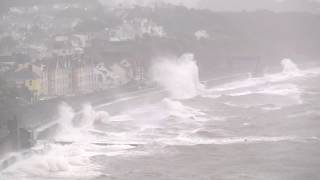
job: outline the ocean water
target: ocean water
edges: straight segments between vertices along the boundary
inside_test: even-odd
[[[233,180],[244,179],[249,180],[320,179],[320,67],[301,69],[289,59],[282,61],[283,71],[275,74],[267,74],[263,77],[257,78],[249,78],[213,87],[205,87],[198,82],[197,77],[191,81],[183,82],[181,86],[174,85],[183,79],[178,77],[168,84],[161,84],[174,92],[164,97],[161,91],[143,95],[145,99],[154,99],[150,101],[142,101],[138,98],[129,100],[121,110],[112,112],[113,104],[97,109],[89,105],[84,105],[82,112],[76,113],[66,104],[61,105],[59,116],[61,131],[52,139],[38,143],[32,156],[21,160],[1,173],[0,180],[50,180],[54,179],[79,180],[153,180]],[[189,60],[185,59],[175,65],[177,69],[181,65],[197,75],[196,64],[189,55]],[[194,88],[188,90],[192,95],[176,97],[181,87]],[[185,75],[172,69],[169,73],[173,76]],[[157,75],[159,83],[166,83],[170,78],[161,81]]]

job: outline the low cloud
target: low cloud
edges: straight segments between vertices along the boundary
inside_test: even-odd
[[[276,11],[302,11],[315,12],[320,11],[320,6],[319,4],[320,0],[99,0],[103,5],[110,7],[124,7],[143,6],[150,7],[161,4],[166,4],[179,5],[184,6],[189,8],[193,8],[210,9],[214,11],[237,11],[248,10],[250,11],[260,9],[264,9]]]
[[[320,6],[319,4],[320,0],[202,0],[199,4],[201,8],[210,8],[211,10],[218,11],[239,11],[246,10],[253,11],[259,9],[263,9],[275,11],[299,11],[316,12],[320,11]]]

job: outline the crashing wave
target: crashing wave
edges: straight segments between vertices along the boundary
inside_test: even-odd
[[[193,54],[185,54],[178,58],[160,58],[156,59],[151,69],[151,73],[153,80],[160,84],[160,85],[170,93],[171,98],[178,99],[187,99],[192,98],[200,94],[204,87],[200,82],[199,75],[199,70]]]

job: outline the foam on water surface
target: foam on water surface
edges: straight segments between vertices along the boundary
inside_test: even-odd
[[[116,115],[111,116],[107,111],[97,110],[89,104],[83,106],[77,114],[68,104],[62,104],[59,108],[59,114],[56,121],[61,124],[61,129],[53,140],[39,145],[37,152],[29,158],[21,160],[13,166],[5,170],[4,175],[13,179],[42,179],[91,179],[102,175],[101,167],[92,161],[92,157],[135,156],[145,156],[168,146],[220,145],[247,144],[293,142],[299,141],[300,137],[281,135],[277,136],[241,135],[235,136],[228,126],[240,117],[228,118],[221,116],[213,117],[191,102],[196,99],[186,101],[180,99],[187,99],[194,98],[199,95],[203,98],[218,102],[220,95],[227,95],[228,102],[223,103],[235,106],[235,110],[240,110],[247,104],[236,103],[239,98],[241,102],[249,102],[253,95],[266,102],[273,102],[275,106],[263,106],[266,110],[280,107],[283,103],[294,104],[299,98],[303,90],[296,84],[286,81],[299,77],[306,77],[306,71],[299,70],[293,62],[287,59],[282,62],[283,68],[282,72],[260,78],[252,78],[227,84],[214,88],[208,93],[200,83],[198,69],[192,55],[185,55],[176,59],[163,59],[157,63],[152,72],[154,79],[170,92],[170,98],[166,98],[158,102],[133,107]],[[255,121],[250,121],[246,118],[240,123],[241,128],[256,127]],[[277,104],[271,97],[276,98],[281,104]],[[223,108],[213,112],[223,111]],[[215,110],[216,106],[209,107]],[[67,144],[61,146],[63,142]]]
[[[295,78],[300,77],[306,76],[308,74],[308,70],[300,70],[298,67],[292,60],[288,59],[283,59],[281,62],[282,67],[282,71],[279,73],[271,74],[267,74],[260,78],[254,78],[250,77],[244,80],[237,81],[225,84],[211,89],[211,92],[215,92],[228,91],[237,89],[255,87],[260,85],[269,84],[267,83],[281,82]]]
[[[85,151],[85,147],[75,146],[64,146],[53,144],[46,144],[45,147],[41,147],[42,152],[35,153],[29,158],[24,159],[20,161],[11,167],[7,169],[3,172],[9,176],[11,175],[18,176],[21,178],[31,179],[36,177],[41,178],[77,178],[84,179],[93,177],[99,175],[98,168],[90,162],[88,153]]]
[[[208,138],[198,137],[190,134],[186,135],[185,134],[180,136],[176,139],[162,139],[163,143],[166,143],[172,145],[184,145],[188,146],[199,145],[223,145],[242,144],[263,143],[277,142],[286,141],[293,141],[297,139],[296,137],[285,136],[277,137],[266,137],[260,136],[240,137],[220,138]]]
[[[304,78],[312,77],[309,72],[309,69],[305,70],[300,70],[296,64],[292,60],[288,59],[283,59],[281,62],[282,68],[282,72],[273,74],[268,74],[263,77],[259,78],[250,78],[243,80],[225,84],[211,89],[211,93],[216,95],[219,94],[236,97],[243,96],[252,96],[256,97],[257,95],[264,96],[262,95],[273,96],[281,96],[280,99],[283,99],[283,102],[289,102],[284,104],[286,105],[302,104],[303,102],[301,96],[302,92],[301,88],[296,84],[292,83],[288,83],[288,81],[291,81],[297,78],[303,77]],[[258,105],[264,105],[259,103],[260,102],[264,103],[257,98],[259,100]],[[237,106],[239,106],[234,103],[228,102]],[[240,104],[241,107],[244,104]],[[280,105],[280,107],[284,105]]]

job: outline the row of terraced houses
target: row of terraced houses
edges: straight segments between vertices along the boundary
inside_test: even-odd
[[[63,96],[86,94],[96,91],[100,91],[125,85],[134,80],[135,80],[136,76],[134,65],[125,59],[110,65],[102,62],[96,62],[83,54],[70,54],[68,55],[55,55],[42,60],[34,62],[22,63],[5,62],[4,58],[9,60],[7,61],[13,61],[8,57],[1,57],[0,67],[12,63],[5,71],[4,76],[9,86],[19,88],[24,88],[29,90],[33,96],[32,102],[36,101],[42,98],[51,98]]]

